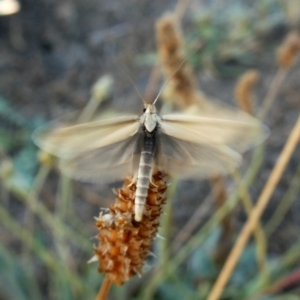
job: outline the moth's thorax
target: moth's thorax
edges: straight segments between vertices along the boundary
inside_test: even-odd
[[[141,117],[140,120],[141,122],[145,127],[148,132],[152,132],[156,127],[159,121],[159,117],[157,114],[157,112],[155,106],[152,104],[147,104],[145,108],[145,112],[144,113]]]

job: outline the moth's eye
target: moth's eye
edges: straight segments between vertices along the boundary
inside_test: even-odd
[[[146,111],[146,108],[143,108],[143,113],[147,112]]]

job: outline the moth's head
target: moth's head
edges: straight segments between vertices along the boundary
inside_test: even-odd
[[[145,104],[144,109],[144,113],[141,117],[141,123],[144,125],[148,132],[151,132],[156,128],[157,124],[157,120],[158,118],[155,106],[152,104]]]
[[[154,104],[145,104],[144,107],[143,112],[147,114],[157,114],[157,111]]]

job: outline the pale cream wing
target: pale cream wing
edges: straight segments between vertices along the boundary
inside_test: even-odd
[[[239,166],[242,157],[236,152],[225,146],[220,145],[208,144],[205,140],[195,143],[167,135],[162,132],[158,132],[157,137],[157,151],[155,157],[155,162],[159,169],[170,175],[173,175],[180,178],[192,178],[201,179],[217,175],[224,175]]]
[[[203,142],[215,145],[225,145],[237,151],[242,152],[259,143],[266,139],[268,135],[268,130],[266,126],[256,119],[246,114],[238,112],[238,119],[234,120],[200,116],[174,115],[164,115],[161,122],[161,129],[166,134],[188,142]],[[241,113],[244,117],[244,120],[241,116]]]
[[[142,140],[143,134],[140,129],[136,134],[125,140],[121,141],[102,147],[80,153],[68,160],[61,160],[60,167],[64,174],[72,178],[83,181],[100,183],[110,182],[122,179],[127,176],[134,175],[138,168],[142,145]]]
[[[56,122],[52,122],[47,126],[37,129],[33,135],[33,139],[36,144],[45,151],[61,158],[70,158],[82,153],[113,144],[128,139],[136,134],[140,127],[139,116],[125,116],[71,126],[65,127],[60,127]]]

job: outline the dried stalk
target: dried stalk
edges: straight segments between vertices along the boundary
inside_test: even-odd
[[[112,282],[108,276],[105,276],[104,281],[102,283],[101,287],[97,296],[96,300],[104,300],[106,299],[110,289],[112,285]]]
[[[291,68],[296,62],[296,60],[300,51],[300,39],[299,35],[295,32],[290,32],[283,43],[278,50],[277,57],[278,63],[280,67],[279,68],[272,82],[265,98],[258,113],[258,118],[263,120],[272,105],[279,90],[288,73]]]
[[[207,299],[210,300],[218,300],[220,297],[236,265],[252,233],[269,201],[271,196],[283,173],[300,139],[300,117],[299,117],[286,143],[284,148],[279,157],[258,200],[256,205],[252,211],[250,216],[247,222],[243,228],[220,274]]]

